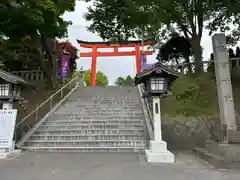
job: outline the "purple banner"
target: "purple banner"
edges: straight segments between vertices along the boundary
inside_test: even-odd
[[[154,65],[152,64],[147,64],[147,56],[145,54],[141,54],[140,57],[140,72],[142,72],[146,69],[148,69],[152,67]]]
[[[62,78],[66,78],[68,76],[69,68],[69,60],[70,56],[68,54],[64,54],[62,57],[61,64],[61,70],[60,74]]]
[[[144,71],[144,67],[146,63],[147,59],[146,60],[146,55],[141,53],[140,56],[140,72]]]

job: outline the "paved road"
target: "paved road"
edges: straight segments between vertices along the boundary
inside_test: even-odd
[[[0,160],[0,180],[239,180],[240,176],[240,171],[218,171],[210,167],[190,154],[180,154],[176,156],[176,163],[172,164],[147,164],[143,155],[131,153],[126,153],[122,154],[118,153],[89,153],[85,154],[69,153],[37,153],[25,152],[9,160]]]

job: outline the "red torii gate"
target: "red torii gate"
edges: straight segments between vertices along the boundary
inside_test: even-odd
[[[79,40],[76,41],[79,43],[80,47],[89,48],[93,49],[92,50],[91,52],[86,52],[80,53],[80,57],[92,57],[91,68],[90,84],[91,86],[95,86],[96,84],[96,69],[97,57],[110,56],[135,56],[136,58],[136,71],[137,73],[140,72],[140,54],[141,52],[140,47],[143,46],[147,46],[152,44],[152,40],[149,40],[142,43],[142,41],[129,41],[126,43],[113,44],[109,42],[90,42]],[[100,52],[99,53],[98,48],[112,48],[115,50],[112,52]],[[119,51],[118,48],[128,48],[131,47],[135,47],[135,50],[133,51]],[[144,51],[143,53],[146,55],[152,55],[153,52],[151,51]]]

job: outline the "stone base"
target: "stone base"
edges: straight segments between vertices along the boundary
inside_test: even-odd
[[[240,143],[240,131],[236,130],[228,130],[228,142],[231,143]]]
[[[240,143],[228,144],[222,144],[211,140],[207,140],[205,149],[209,152],[216,155],[220,156],[224,158],[224,160],[229,161],[239,161],[240,163]]]
[[[21,150],[14,150],[10,152],[0,152],[0,159],[6,159],[11,157],[17,154],[21,153]]]
[[[146,150],[145,153],[146,154],[147,162],[154,163],[174,163],[174,154],[167,150],[167,146],[166,142],[162,141],[158,142],[154,141],[151,141],[150,144],[150,150]]]
[[[193,150],[196,154],[196,156],[207,162],[209,164],[219,169],[235,169],[239,170],[240,168],[240,145],[239,143],[231,144],[221,144],[221,143],[210,140],[207,140],[205,148],[194,148]]]

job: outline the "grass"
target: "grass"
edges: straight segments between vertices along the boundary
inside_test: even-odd
[[[173,85],[173,95],[166,98],[162,100],[162,111],[165,116],[169,116],[173,117],[180,116],[199,118],[203,118],[213,120],[219,120],[219,110],[217,93],[215,80],[212,78],[211,74],[205,73],[197,77],[193,77],[189,78],[183,77],[176,80]],[[240,77],[236,78],[232,78],[233,94],[234,101],[235,103],[235,107],[236,111],[240,113]]]

